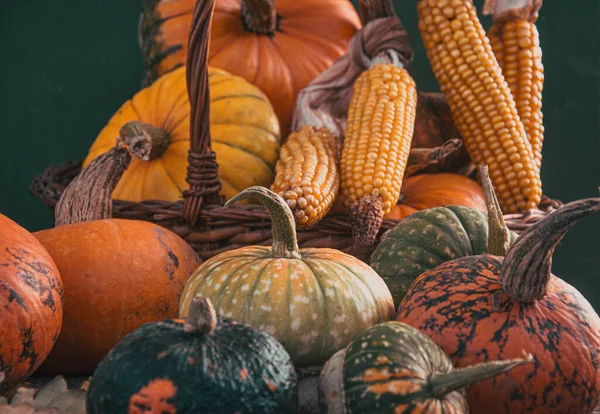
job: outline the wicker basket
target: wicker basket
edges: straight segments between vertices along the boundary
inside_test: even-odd
[[[190,37],[187,73],[188,88],[191,107],[190,136],[191,144],[188,159],[187,181],[190,187],[184,194],[184,200],[176,202],[154,201],[132,202],[113,200],[111,217],[151,221],[173,231],[187,241],[198,253],[202,259],[207,259],[221,252],[249,245],[271,245],[270,219],[262,206],[237,204],[225,209],[219,196],[220,185],[215,154],[212,150],[209,126],[209,102],[207,69],[208,29],[215,1],[200,1],[196,4]],[[384,233],[396,225],[396,220],[384,220],[374,245],[358,248],[353,245],[351,228],[344,214],[331,213],[310,230],[298,232],[298,242],[301,247],[327,247],[341,250],[366,261]],[[53,210],[65,189],[81,171],[82,162],[78,161],[47,169],[31,183],[30,192]],[[505,215],[506,225],[518,234],[560,206],[560,202],[544,197],[538,209],[528,211],[522,214]]]

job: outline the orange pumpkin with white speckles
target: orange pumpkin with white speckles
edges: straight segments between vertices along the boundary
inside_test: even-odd
[[[12,389],[34,372],[47,356],[55,343],[61,329],[63,317],[63,287],[59,272],[53,260],[41,244],[25,229],[0,213],[0,373],[4,374],[4,379],[0,381],[0,396]]]
[[[171,231],[148,222],[130,220],[108,219],[66,225],[33,233],[53,258],[63,278],[65,297],[65,304],[63,328],[54,348],[38,372],[45,374],[91,374],[97,364],[120,339],[144,323],[175,317],[181,291],[187,279],[200,262],[196,254],[186,242]]]
[[[180,317],[186,317],[190,302],[197,293],[212,300],[220,314],[242,321],[254,327],[269,332],[284,345],[296,365],[301,366],[323,363],[335,352],[344,347],[364,330],[376,324],[394,318],[394,305],[390,291],[374,270],[354,257],[333,249],[298,248],[294,224],[294,217],[289,207],[281,197],[263,187],[250,187],[229,200],[226,205],[245,198],[253,198],[266,206],[272,219],[273,246],[251,246],[222,253],[205,262],[190,278],[183,292],[180,307]]]

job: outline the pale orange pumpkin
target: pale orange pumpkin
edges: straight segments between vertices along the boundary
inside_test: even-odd
[[[418,211],[430,208],[451,205],[457,205],[475,208],[487,213],[484,191],[480,184],[473,180],[461,175],[450,173],[438,173],[434,174],[418,174],[404,179],[400,198],[397,203],[383,219],[400,220]],[[331,212],[339,212],[344,211],[338,198]]]
[[[267,96],[273,105],[280,121],[282,135],[287,137],[292,111],[297,93],[347,51],[350,39],[361,26],[359,16],[349,0],[217,0],[213,14],[208,64],[242,77],[259,87]],[[189,32],[195,0],[163,0],[150,3],[143,12],[140,37],[150,78],[161,75],[186,62]]]

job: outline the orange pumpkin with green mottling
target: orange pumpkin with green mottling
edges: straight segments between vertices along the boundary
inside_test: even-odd
[[[106,219],[65,225],[33,233],[51,255],[61,273],[64,285],[65,299],[63,327],[55,346],[38,372],[48,375],[91,374],[99,361],[126,335],[145,323],[176,317],[180,295],[186,281],[199,263],[197,255],[185,241],[169,230],[148,222],[117,219]]]
[[[270,333],[284,345],[296,365],[303,366],[323,363],[335,352],[344,347],[364,330],[378,323],[389,320],[394,317],[394,305],[391,294],[384,282],[369,266],[354,257],[333,249],[298,248],[294,225],[294,217],[289,207],[281,197],[263,187],[252,187],[242,192],[229,201],[226,205],[245,198],[254,198],[267,207],[272,220],[273,246],[251,246],[222,253],[205,262],[190,278],[183,292],[180,307],[180,317],[186,317],[191,299],[197,294],[210,299],[221,315],[233,318]]]

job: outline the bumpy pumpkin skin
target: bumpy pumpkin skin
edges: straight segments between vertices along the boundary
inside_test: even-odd
[[[33,373],[48,355],[56,341],[61,330],[63,319],[63,287],[58,268],[46,250],[34,236],[9,218],[0,214],[0,372],[5,373],[5,379],[0,382],[0,395],[14,388]]]
[[[429,336],[449,355],[456,366],[460,367],[483,361],[520,356],[523,349],[534,354],[536,364],[515,368],[509,375],[487,380],[471,386],[468,391],[468,403],[474,413],[479,408],[488,414],[536,412],[541,414],[590,412],[600,398],[600,319],[586,299],[574,288],[559,278],[552,276],[545,296],[532,304],[524,304],[511,300],[504,294],[498,279],[503,259],[489,254],[452,260],[420,275],[413,284],[400,305],[396,319],[413,326]],[[490,395],[498,395],[498,390],[502,390],[502,395],[511,395],[510,399],[490,401]],[[590,384],[586,379],[593,379]]]
[[[351,2],[346,0],[319,0],[315,1],[277,0],[273,2],[277,13],[277,23],[274,33],[256,33],[244,23],[241,0],[216,0],[212,22],[209,53],[209,65],[220,68],[243,78],[257,86],[266,94],[275,109],[280,122],[282,135],[287,136],[289,132],[289,125],[297,93],[347,51],[350,40],[361,26],[360,19]],[[162,61],[158,67],[159,74],[180,64],[186,64],[189,32],[195,1],[180,1],[177,5],[179,19],[171,22],[167,21],[159,32],[156,40],[157,46],[151,55],[162,54],[170,49],[174,53]],[[165,5],[171,1],[162,0],[156,8],[157,13],[166,17],[175,14],[173,9]],[[246,3],[268,3],[255,1]],[[183,25],[187,23],[187,33]]]
[[[163,154],[154,160],[144,161],[134,157],[113,192],[113,199],[137,202],[145,200],[177,201],[183,198],[183,191],[189,187],[186,181],[188,152],[190,147],[190,105],[187,92],[185,67],[181,67],[157,80],[153,85],[138,92],[132,99],[125,102],[99,134],[84,161],[84,167],[98,156],[113,148],[122,126],[130,121],[141,121],[166,131],[169,138],[169,144]],[[241,78],[213,68],[209,68],[209,79],[211,102],[210,113],[212,148],[216,154],[222,188],[221,194],[228,199],[243,189],[253,185],[270,185],[274,178],[274,169],[280,145],[280,136],[278,120],[268,99],[259,89]]]
[[[332,249],[300,249],[301,259],[276,258],[269,247],[251,246],[219,254],[203,264],[190,278],[182,294],[179,316],[186,316],[191,298],[199,294],[212,300],[218,313],[241,321],[271,334],[285,346],[295,364],[302,366],[323,363],[335,352],[345,346],[361,332],[375,324],[392,319],[395,311],[389,291],[380,277],[368,266],[353,257]]]
[[[448,206],[427,209],[417,212],[402,220],[387,234],[385,238],[377,247],[371,256],[370,265],[385,281],[390,289],[395,302],[395,307],[399,304],[413,282],[421,273],[430,270],[443,263],[461,257],[483,254],[487,252],[488,226],[487,214],[480,210],[473,208],[461,206]],[[511,242],[518,236],[511,230],[510,235]]]
[[[183,286],[200,261],[190,246],[181,238],[168,230],[148,222],[113,219],[66,225],[38,232],[34,234],[51,255],[62,275],[65,294],[65,307],[63,329],[54,348],[39,372],[46,374],[78,374],[89,375],[96,365],[121,338],[144,323],[176,317],[178,303]]]
[[[93,374],[87,397],[87,414],[124,413],[221,413],[225,414],[242,413],[295,413],[297,409],[297,377],[289,356],[281,345],[269,335],[240,324],[227,318],[220,318],[216,330],[210,335],[183,332],[183,321],[175,320],[146,324],[127,336],[112,349]]]

